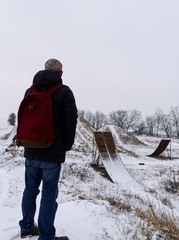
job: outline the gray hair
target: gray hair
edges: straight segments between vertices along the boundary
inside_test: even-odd
[[[54,58],[52,58],[48,60],[47,61],[45,64],[45,70],[50,70],[56,72],[58,72],[62,71],[62,63],[56,59]]]

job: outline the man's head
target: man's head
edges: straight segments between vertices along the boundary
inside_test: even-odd
[[[63,67],[61,62],[54,58],[52,58],[48,60],[47,61],[45,64],[45,70],[49,70],[59,73],[61,76],[63,72],[62,70],[62,66]]]

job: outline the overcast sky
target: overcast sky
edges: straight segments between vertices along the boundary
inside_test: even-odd
[[[44,62],[49,58],[54,57],[62,61],[64,68],[63,82],[70,86],[75,96],[78,108],[94,112],[98,110],[105,113],[120,109],[127,110],[137,109],[142,112],[142,116],[151,115],[158,108],[162,108],[165,112],[169,111],[170,107],[179,105],[179,0],[50,0],[10,0],[1,2],[0,15],[1,43],[0,48],[0,118],[7,118],[11,112],[17,113],[18,106],[25,91],[32,83],[32,79],[36,72],[44,68]]]

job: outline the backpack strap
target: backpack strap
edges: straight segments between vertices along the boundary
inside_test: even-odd
[[[37,91],[37,90],[33,85],[27,90],[27,94],[32,93],[38,92]]]
[[[61,82],[60,84],[58,84],[48,89],[47,88],[47,92],[50,96],[51,95],[58,89],[64,86]]]
[[[47,89],[42,87],[43,88],[39,88],[39,89],[41,92],[45,92],[49,94],[50,95],[51,95],[58,89],[64,86],[61,82],[60,84],[55,85]],[[29,89],[28,93],[34,93],[38,92],[38,88],[37,88],[32,85]]]

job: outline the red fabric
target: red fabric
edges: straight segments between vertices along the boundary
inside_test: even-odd
[[[30,140],[28,141],[38,140],[53,141],[54,137],[53,122],[53,109],[51,95],[59,88],[63,86],[62,84],[59,84],[47,90],[47,92],[37,92],[33,85],[30,89],[30,93],[26,95],[24,99],[22,101],[19,107],[18,114],[17,140],[18,139],[23,140]]]

